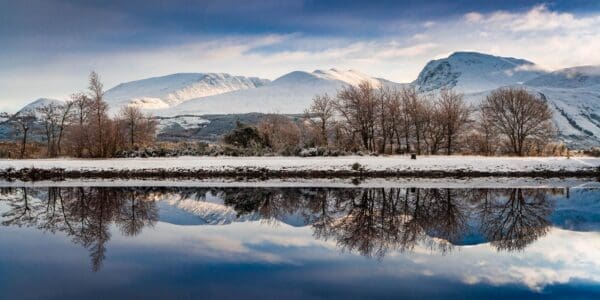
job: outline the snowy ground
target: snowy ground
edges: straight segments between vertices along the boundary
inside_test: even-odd
[[[346,156],[344,157],[313,157],[309,158],[293,157],[195,157],[161,158],[109,159],[96,160],[62,159],[16,160],[0,160],[0,170],[31,168],[43,169],[60,168],[69,171],[115,171],[156,169],[173,170],[233,171],[241,168],[250,169],[266,169],[270,171],[351,171],[353,163],[358,163],[366,171],[386,171],[393,172],[432,171],[493,172],[504,173],[517,172],[564,171],[574,172],[588,170],[594,170],[600,168],[600,158],[582,157],[575,157],[568,159],[564,157],[528,157],[524,158],[510,157],[454,156],[421,156],[415,161],[406,156]]]
[[[250,187],[271,188],[354,188],[358,187],[365,188],[504,188],[600,188],[600,182],[587,178],[542,178],[520,177],[491,177],[469,178],[417,178],[405,177],[403,178],[368,178],[358,181],[348,178],[295,178],[265,179],[247,179],[243,180],[228,178],[191,179],[122,179],[118,178],[104,179],[100,178],[90,179],[68,179],[61,181],[50,180],[36,181],[24,181],[16,180],[6,181],[0,180],[0,187],[80,187],[84,186],[103,187],[189,187],[246,188]]]

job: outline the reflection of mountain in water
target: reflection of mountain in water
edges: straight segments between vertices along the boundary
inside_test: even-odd
[[[547,233],[551,225],[571,230],[600,230],[600,190],[575,189],[571,191],[563,189],[420,189],[376,188],[104,188],[91,187],[60,188],[39,188],[3,189],[0,204],[1,221],[3,226],[27,226],[50,232],[62,232],[71,237],[73,242],[89,249],[93,270],[100,269],[106,253],[106,246],[111,237],[109,228],[113,223],[125,236],[136,236],[147,226],[153,226],[158,220],[179,225],[224,225],[236,222],[254,221],[284,223],[293,226],[310,226],[316,239],[335,241],[341,250],[382,258],[390,251],[409,251],[419,244],[438,251],[447,251],[454,246],[488,242],[497,249],[509,251],[520,250]]]

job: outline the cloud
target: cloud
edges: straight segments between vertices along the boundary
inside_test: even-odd
[[[89,70],[97,70],[103,77],[107,88],[122,82],[179,72],[221,72],[274,79],[289,72],[297,70],[309,71],[334,67],[359,70],[367,74],[399,82],[412,82],[428,60],[444,57],[455,51],[474,51],[528,59],[550,70],[580,65],[600,64],[600,13],[591,11],[584,15],[555,11],[544,5],[537,5],[518,11],[493,10],[477,11],[418,22],[399,21],[394,18],[379,18],[375,27],[373,19],[365,20],[346,13],[335,18],[323,13],[310,13],[309,30],[283,33],[208,33],[169,31],[170,25],[162,29],[149,29],[137,18],[125,18],[126,13],[103,9],[101,14],[109,20],[118,20],[108,29],[92,31],[94,43],[85,47],[77,47],[83,38],[79,31],[61,33],[56,24],[49,26],[50,35],[44,38],[40,35],[12,34],[7,48],[0,48],[0,110],[14,111],[26,103],[40,97],[63,98],[87,85],[85,81]],[[341,28],[373,32],[367,36],[362,34],[348,35],[335,33]],[[271,10],[277,10],[277,3],[266,0],[263,4]],[[297,24],[305,18],[290,16],[287,24]],[[153,36],[149,40],[139,39],[150,32]],[[95,46],[108,38],[112,43]],[[122,42],[130,36],[137,42]],[[297,4],[290,9],[295,11],[302,8]],[[86,8],[85,15],[90,14],[91,8]],[[218,6],[210,10],[221,11]],[[80,21],[68,23],[76,26]],[[317,26],[319,34],[314,33]]]
[[[560,29],[573,29],[598,28],[600,25],[600,16],[595,15],[584,17],[578,17],[570,13],[561,13],[552,11],[544,4],[540,4],[523,13],[512,13],[504,11],[499,11],[484,15],[476,12],[466,13],[463,18],[469,23],[480,23],[484,25],[510,30],[516,32],[550,31]]]
[[[467,22],[472,23],[474,23],[482,21],[484,18],[485,17],[481,14],[476,12],[471,12],[466,14],[465,14],[464,18]]]

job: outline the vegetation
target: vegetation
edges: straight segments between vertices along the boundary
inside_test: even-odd
[[[29,137],[34,129],[45,138],[46,157],[55,157],[63,155],[78,157],[103,158],[113,157],[121,151],[144,147],[154,144],[156,132],[156,123],[152,117],[141,112],[139,108],[130,106],[124,107],[117,116],[111,117],[108,113],[108,105],[103,98],[104,94],[103,86],[97,73],[92,72],[89,77],[89,85],[87,93],[82,92],[73,94],[70,100],[62,104],[52,103],[38,107],[33,111],[22,111],[11,117],[9,121],[15,128],[21,140],[19,155],[14,155],[11,150],[6,150],[5,155],[9,157],[39,157],[39,153],[29,152],[31,142]]]
[[[551,122],[552,114],[546,102],[522,89],[499,89],[493,92],[477,107],[470,106],[464,100],[463,95],[450,90],[442,90],[436,95],[418,93],[412,86],[397,91],[386,87],[374,88],[368,82],[355,86],[348,86],[339,91],[335,98],[325,95],[316,95],[312,104],[305,112],[304,118],[297,120],[281,115],[268,115],[255,127],[248,125],[234,129],[223,141],[237,147],[249,148],[238,141],[242,134],[246,140],[252,138],[256,141],[251,147],[264,146],[269,152],[281,155],[319,155],[335,149],[338,153],[359,153],[388,154],[397,153],[436,154],[527,155],[561,155],[566,152],[564,145],[553,142],[556,132]]]
[[[116,116],[109,116],[109,108],[104,99],[103,86],[98,75],[91,72],[87,92],[74,93],[64,104],[49,103],[32,111],[23,111],[11,117],[10,121],[18,133],[18,139],[0,152],[1,157],[48,157],[67,156],[96,158],[119,157],[163,157],[183,155],[230,155],[234,156],[269,155],[334,156],[348,154],[395,154],[409,153],[433,155],[440,154],[523,155],[564,155],[566,146],[553,142],[556,132],[551,121],[552,113],[545,100],[518,88],[504,88],[492,91],[478,107],[467,104],[462,95],[446,88],[435,94],[422,94],[410,86],[398,90],[383,86],[375,88],[368,82],[342,88],[335,96],[317,95],[301,117],[275,114],[264,115],[255,125],[239,122],[216,143],[156,142],[157,120],[134,106],[124,106]],[[32,130],[43,137],[45,153],[40,152],[40,140],[30,141]]]

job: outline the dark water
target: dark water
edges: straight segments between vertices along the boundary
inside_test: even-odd
[[[445,299],[542,298],[600,299],[600,189],[573,188],[539,189],[417,189],[395,188],[290,188],[72,187],[66,188],[6,188],[0,190],[0,299],[124,299],[154,298],[169,299],[262,299],[441,298]]]

